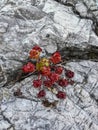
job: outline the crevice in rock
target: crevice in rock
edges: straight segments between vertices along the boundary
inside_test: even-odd
[[[98,107],[98,98],[97,100],[95,96],[92,92],[90,95],[90,97],[95,101],[96,101]]]
[[[63,62],[61,64],[65,65],[67,62],[71,62],[75,61],[75,62],[79,61],[78,62],[82,60],[88,60],[96,62],[98,62],[98,48],[97,46],[89,45],[87,46],[86,46],[83,48],[72,46],[67,46],[62,49],[58,50],[60,53],[62,57]],[[32,75],[36,75],[37,73],[38,72],[34,72],[29,74],[23,74],[21,68],[18,69],[14,71],[11,71],[7,74],[8,76],[7,82],[2,86],[4,87],[17,83],[15,82],[20,82],[25,79],[31,76]],[[31,61],[27,59],[23,62],[26,63],[29,61],[32,62],[32,59]]]
[[[17,96],[17,98],[27,100],[37,102],[41,102],[41,100],[36,99],[38,100],[31,98],[27,97],[23,95],[19,96]]]
[[[69,62],[70,61],[77,61],[86,60],[90,60],[96,62],[98,62],[98,47],[97,46],[89,45],[84,48],[81,48],[73,46],[69,47],[64,47],[64,48],[60,50],[60,54],[62,55],[62,59],[64,59],[64,60]]]
[[[14,128],[14,124],[11,123],[10,119],[5,116],[3,112],[4,111],[1,111],[1,115],[2,115],[4,121],[6,121],[11,125],[6,129],[8,130],[10,130],[8,129],[12,127],[14,129],[12,130],[16,129]]]

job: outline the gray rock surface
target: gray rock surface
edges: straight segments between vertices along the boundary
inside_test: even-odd
[[[98,62],[93,61],[89,60],[76,60],[69,62],[64,66],[74,71],[76,76],[74,78],[75,84],[72,86],[69,85],[66,89],[67,97],[65,101],[60,100],[55,108],[47,108],[42,105],[41,101],[36,98],[37,91],[32,86],[32,80],[37,76],[30,76],[23,79],[22,81],[13,83],[13,79],[19,74],[20,69],[28,57],[28,52],[35,44],[39,44],[44,50],[42,55],[46,55],[46,52],[50,54],[54,52],[58,49],[62,49],[67,46],[72,47],[76,47],[84,49],[82,47],[93,45],[93,47],[98,47],[98,1],[92,0],[1,0],[0,3],[0,130],[98,130]],[[23,93],[23,97],[15,97],[13,94],[19,87]],[[58,100],[50,93],[46,96],[50,100]],[[10,84],[7,83],[10,82]]]

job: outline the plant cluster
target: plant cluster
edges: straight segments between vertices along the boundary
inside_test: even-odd
[[[36,64],[35,64],[31,62],[29,62],[22,67],[22,72],[26,74],[31,73],[36,71],[37,73],[37,79],[33,80],[33,82],[32,84],[34,88],[39,90],[38,94],[37,92],[37,97],[40,98],[42,98],[46,96],[46,92],[48,92],[45,90],[48,90],[52,92],[54,93],[52,94],[55,94],[57,98],[61,99],[65,99],[66,97],[66,93],[62,90],[70,84],[72,84],[75,82],[71,79],[74,77],[74,72],[73,72],[70,70],[65,69],[60,63],[62,62],[62,59],[60,53],[57,51],[54,53],[49,57],[41,57],[40,55],[42,51],[42,48],[37,45],[36,45],[30,50],[29,54],[29,58],[36,61]],[[55,92],[52,90],[56,90]]]

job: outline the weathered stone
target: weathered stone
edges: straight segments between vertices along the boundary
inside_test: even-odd
[[[1,0],[0,3],[0,130],[98,130],[98,60],[97,56],[98,44],[98,2],[94,0]],[[59,100],[48,91],[46,97],[50,102],[55,100],[59,103],[54,107],[45,107],[41,101],[36,97],[38,90],[32,87],[32,82],[36,77],[36,75],[29,75],[21,77],[21,69],[22,65],[26,63],[28,59],[28,51],[36,44],[40,45],[43,49],[41,56],[45,56],[58,50],[62,50],[61,54],[66,61],[63,63],[64,67],[72,70],[76,73],[73,79],[75,82],[74,86],[68,85],[64,90],[67,94],[67,98],[64,100]],[[13,93],[20,89],[22,95],[18,96]]]

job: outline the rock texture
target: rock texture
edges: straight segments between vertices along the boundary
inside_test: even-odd
[[[97,55],[98,45],[98,1],[92,0],[1,0],[0,3],[0,130],[98,130],[98,59]],[[35,44],[39,44],[44,50],[42,55],[50,54],[58,50],[62,50],[62,55],[69,59],[67,63],[64,66],[74,71],[75,75],[74,80],[75,80],[75,84],[66,88],[67,96],[66,100],[62,101],[58,101],[57,107],[50,108],[52,107],[47,108],[43,106],[41,101],[36,98],[36,90],[32,86],[32,80],[37,76],[33,75],[24,78],[20,81],[15,81],[16,78],[20,71],[21,67],[26,61],[28,57],[28,52]],[[19,87],[22,91],[23,97],[19,97],[12,95]],[[55,98],[49,93],[47,98],[52,101]],[[74,48],[71,50],[73,55],[75,54],[74,59],[70,56],[69,58],[70,48]],[[92,54],[91,56],[87,55],[91,46]],[[68,51],[67,47],[69,48],[69,52],[65,53]],[[83,57],[79,54],[83,53]],[[79,56],[81,57],[79,60]]]

